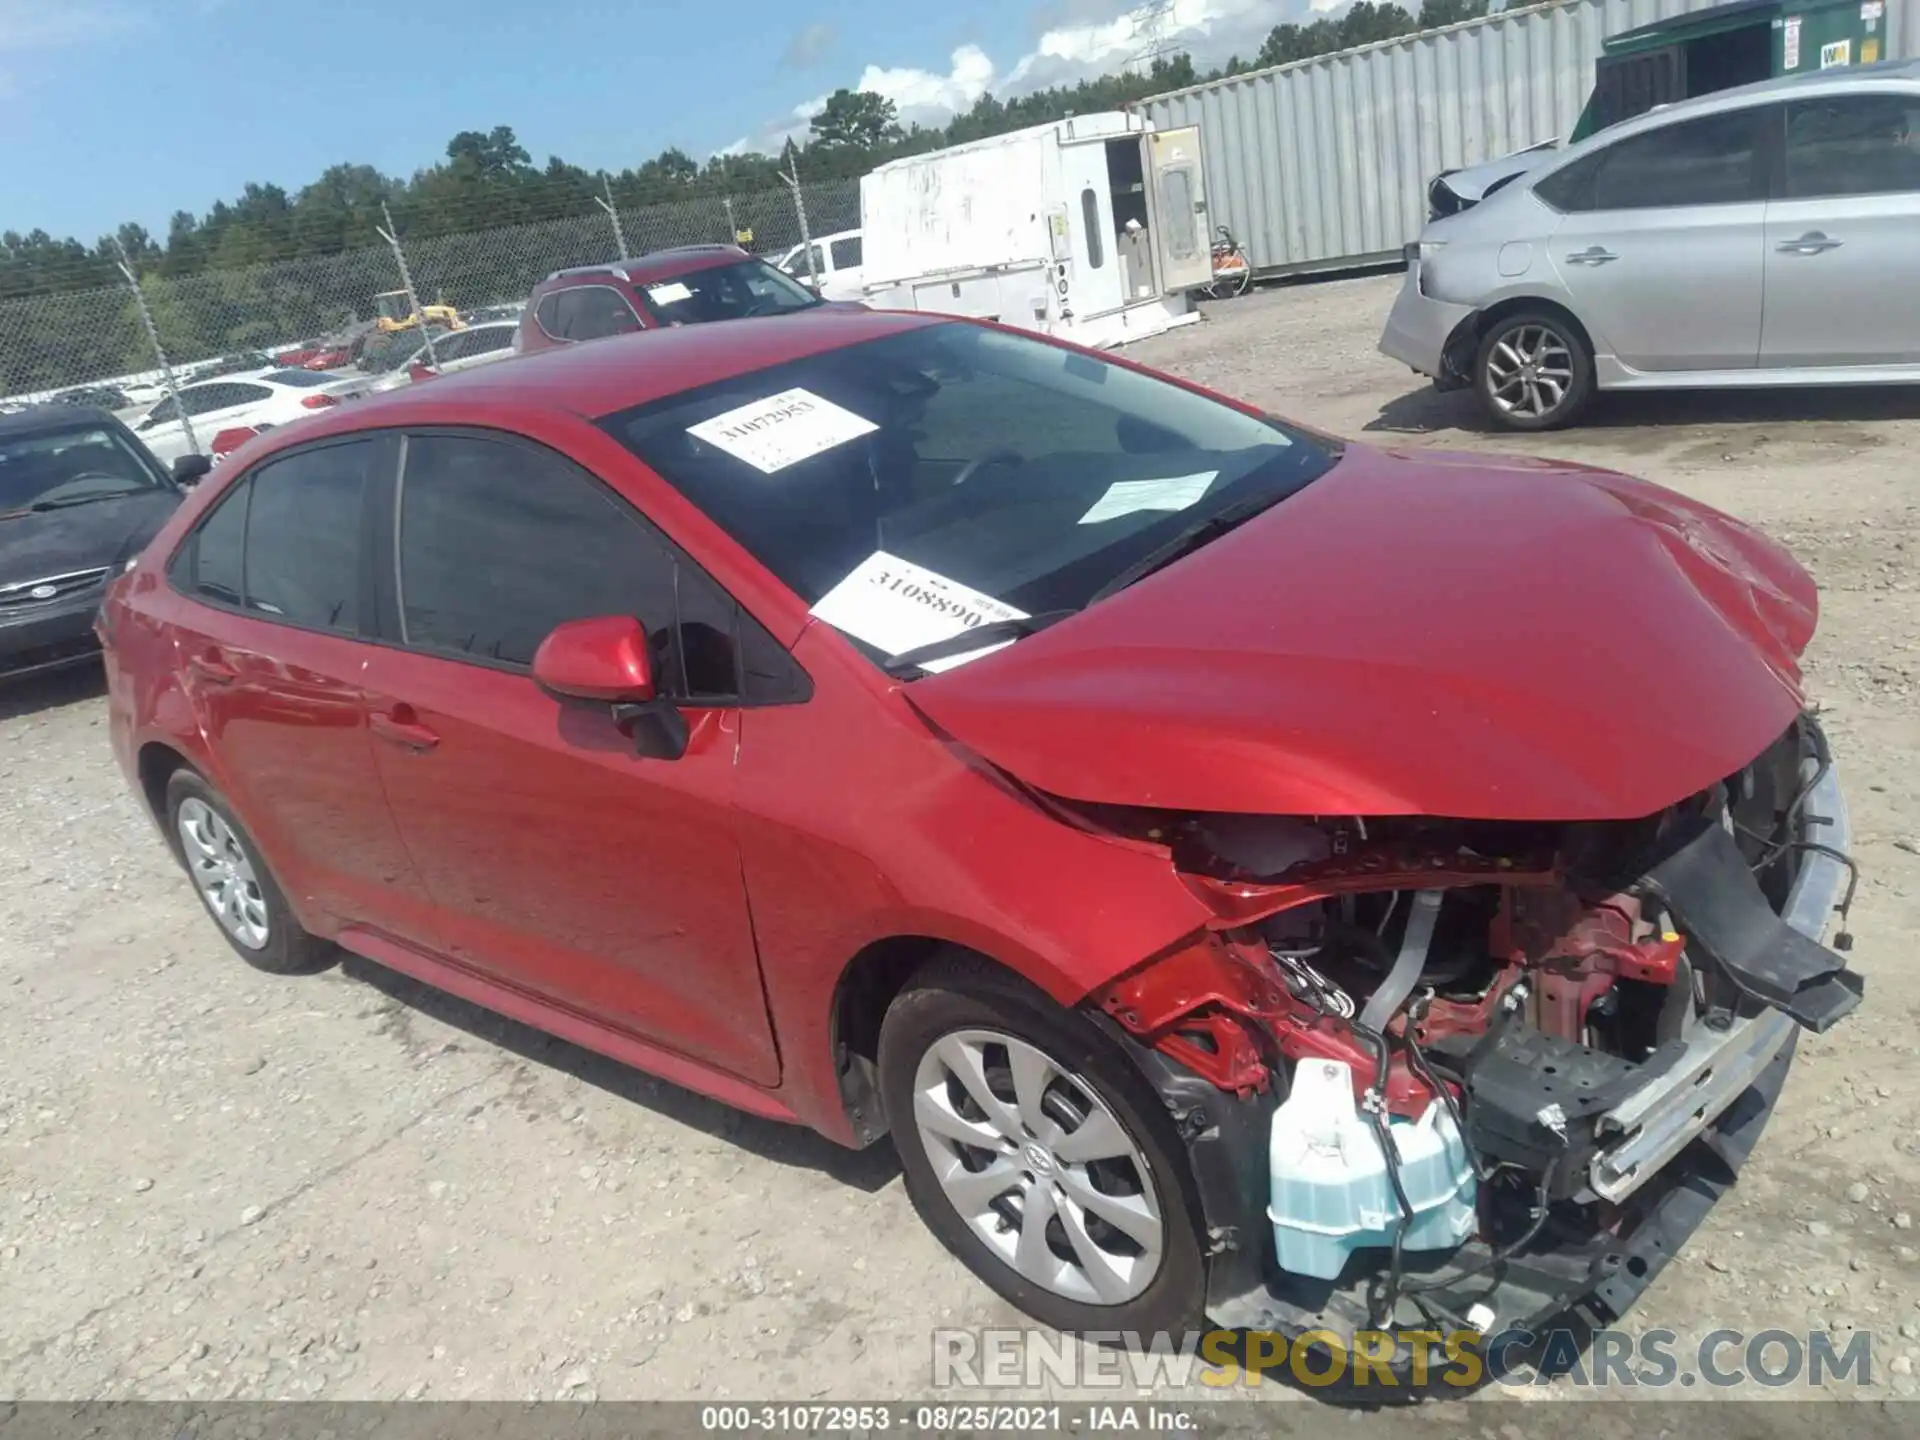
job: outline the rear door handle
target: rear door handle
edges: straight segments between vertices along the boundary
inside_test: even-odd
[[[1617,255],[1595,244],[1584,251],[1569,254],[1566,259],[1569,264],[1599,266],[1618,259]]]
[[[188,669],[195,677],[208,684],[221,686],[232,685],[238,678],[238,672],[216,656],[192,656],[188,662]]]
[[[1813,255],[1839,248],[1844,242],[1826,236],[1823,232],[1812,231],[1794,240],[1782,242],[1776,247],[1779,252],[1792,254]]]
[[[413,717],[411,710],[401,706],[398,711],[391,713],[374,712],[369,717],[369,727],[373,735],[389,743],[414,752],[426,752],[438,745],[440,738],[436,732]]]

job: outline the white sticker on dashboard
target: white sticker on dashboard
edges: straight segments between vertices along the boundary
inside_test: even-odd
[[[880,428],[872,422],[804,389],[794,388],[731,410],[688,428],[688,434],[714,445],[767,474],[774,473]]]
[[[1190,507],[1202,498],[1218,475],[1217,470],[1184,476],[1114,483],[1077,523],[1082,525],[1100,523],[1143,511],[1177,512]]]
[[[874,552],[814,605],[810,614],[891,656],[939,641],[995,621],[1026,618],[1026,613],[916,564],[884,552]],[[935,673],[976,659],[1010,642],[1001,642],[959,655],[925,663],[921,668]]]
[[[670,304],[691,298],[692,292],[688,286],[681,282],[675,281],[648,287],[647,294],[650,300],[656,304],[663,305]]]

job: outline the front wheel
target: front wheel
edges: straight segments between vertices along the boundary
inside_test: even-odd
[[[996,1292],[1033,1317],[1060,1330],[1181,1331],[1201,1318],[1206,1269],[1196,1232],[1185,1153],[1150,1089],[1111,1040],[1091,1022],[997,968],[957,953],[925,968],[891,1004],[879,1039],[880,1084],[909,1196],[933,1233]]]
[[[1482,337],[1475,356],[1474,377],[1476,389],[1492,421],[1505,428],[1523,431],[1543,431],[1569,425],[1589,403],[1594,387],[1592,358],[1577,330],[1564,318],[1548,310],[1511,313],[1491,326]]]

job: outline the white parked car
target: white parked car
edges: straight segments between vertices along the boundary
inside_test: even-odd
[[[812,240],[814,282],[823,300],[860,301],[864,295],[862,232],[856,229],[817,237]],[[808,246],[796,245],[777,260],[777,267],[804,284],[809,284]]]
[[[287,368],[243,377],[226,377],[180,387],[179,398],[193,429],[191,442],[171,396],[166,396],[128,422],[148,448],[166,464],[190,453],[211,454],[215,436],[228,429],[249,428],[257,432],[285,424],[368,391],[371,383],[366,376],[347,377]]]
[[[398,388],[428,375],[452,373],[511,357],[513,341],[519,324],[516,319],[471,325],[464,329],[434,335],[434,356],[439,362],[434,368],[424,343],[393,368],[377,376],[368,388],[375,393]]]

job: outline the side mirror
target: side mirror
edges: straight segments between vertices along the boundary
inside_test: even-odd
[[[194,486],[213,469],[213,460],[205,454],[191,453],[175,459],[171,468],[172,477],[176,484],[186,487]]]
[[[609,703],[615,724],[633,741],[640,756],[661,759],[678,759],[685,753],[691,736],[685,719],[671,699],[657,698],[647,635],[639,621],[626,615],[567,622],[555,628],[540,645],[533,659],[533,677],[545,690],[559,697]]]
[[[637,619],[622,616],[595,618],[564,623],[554,629],[540,645],[533,659],[533,676],[547,691],[563,697],[633,705],[653,700],[655,693],[650,653],[644,628]]]
[[[434,378],[438,372],[424,363],[416,363],[408,367],[408,374],[411,381],[420,382]]]

